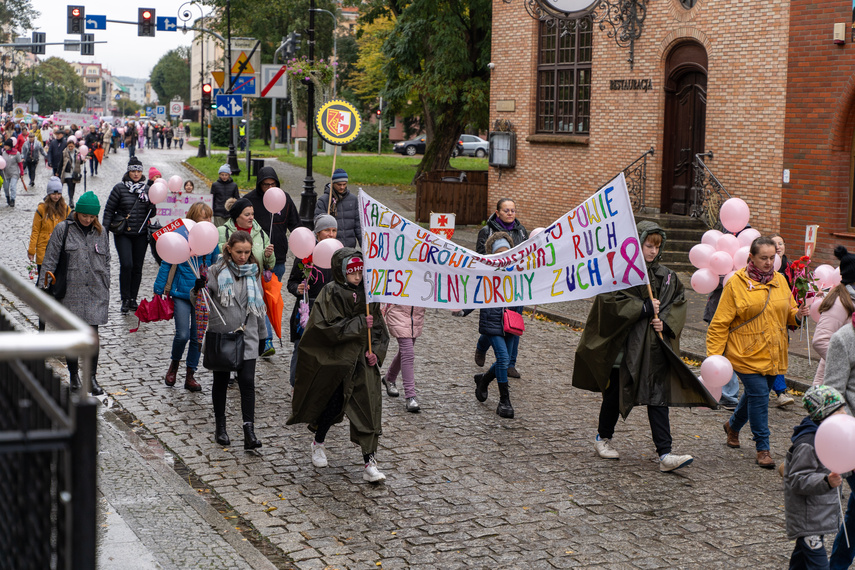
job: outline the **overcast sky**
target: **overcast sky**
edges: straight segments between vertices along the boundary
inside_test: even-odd
[[[95,44],[95,56],[81,56],[78,52],[64,51],[62,46],[46,46],[46,54],[42,58],[56,56],[71,62],[101,63],[114,75],[148,79],[152,69],[163,54],[179,46],[191,46],[192,33],[157,31],[155,37],[138,37],[136,25],[108,23],[106,30],[87,30],[95,36],[95,40],[109,42],[104,44]],[[105,15],[108,20],[136,21],[138,7],[154,8],[156,16],[178,17],[179,8],[186,2],[177,0],[141,0],[134,2],[111,0],[77,0],[77,5],[84,5],[86,15]],[[36,31],[46,32],[47,43],[79,38],[67,34],[66,9],[76,0],[34,0],[33,5],[41,14],[34,24]],[[200,16],[199,8],[190,6],[195,20]],[[205,8],[207,14],[210,8]]]

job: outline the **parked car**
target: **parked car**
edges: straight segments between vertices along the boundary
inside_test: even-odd
[[[404,155],[413,156],[417,154],[424,154],[426,147],[426,137],[422,135],[413,139],[396,143],[393,148],[394,152]]]
[[[489,142],[474,135],[462,134],[459,139],[458,146],[460,154],[464,156],[475,156],[481,158],[487,156],[489,149]]]

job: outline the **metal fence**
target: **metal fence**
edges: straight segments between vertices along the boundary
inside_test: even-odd
[[[693,199],[690,213],[691,217],[697,217],[705,223],[711,229],[722,229],[719,218],[719,214],[722,204],[731,197],[729,193],[718,179],[707,166],[702,158],[706,157],[713,158],[713,151],[696,154],[693,163],[694,176],[692,189]]]
[[[57,332],[35,333],[16,328],[15,320],[5,308],[0,307],[0,506],[0,570],[86,569],[95,567],[96,485],[96,400],[85,395],[90,388],[89,371],[98,340],[94,330],[48,296],[36,290],[31,284],[0,265],[0,282],[16,301],[32,307]],[[80,395],[72,394],[46,364],[46,358],[60,355],[80,357],[84,386]]]

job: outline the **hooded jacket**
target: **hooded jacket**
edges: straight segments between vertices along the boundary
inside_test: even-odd
[[[301,225],[299,214],[290,195],[285,191],[286,203],[282,210],[272,215],[273,219],[271,234],[271,214],[265,207],[263,201],[264,192],[260,186],[262,181],[266,179],[275,179],[275,186],[279,187],[280,181],[273,167],[264,167],[259,170],[256,183],[256,189],[250,192],[245,196],[253,205],[255,219],[266,234],[267,232],[273,245],[276,257],[284,264],[288,250],[287,232],[292,231]]]
[[[21,153],[14,149],[14,147],[10,149],[4,145],[2,152],[2,156],[7,163],[3,172],[3,177],[7,179],[21,177],[21,167],[23,160]]]
[[[213,215],[216,217],[229,218],[229,213],[225,206],[226,201],[230,198],[240,199],[239,187],[234,180],[230,177],[228,181],[222,182],[219,178],[213,182],[211,187]]]
[[[509,231],[503,227],[497,217],[495,211],[488,219],[487,224],[478,232],[476,247],[476,252],[483,255],[487,253],[486,246],[486,241],[493,233],[500,232],[505,232],[509,233],[513,240],[514,245],[520,244],[528,239],[528,233],[525,227],[520,223],[518,219],[515,219],[513,229]]]
[[[346,247],[361,247],[362,234],[358,198],[346,189],[344,194],[335,198],[335,213],[333,214],[337,221],[337,239]],[[327,207],[329,202],[331,189],[330,184],[326,184],[324,193],[316,202],[314,217],[327,213]]]
[[[814,443],[818,425],[806,416],[799,425],[795,427],[791,439],[793,443],[788,452],[784,465],[784,494],[787,538],[791,540],[806,536],[835,534],[838,530],[839,524],[837,491],[829,485],[826,477],[831,472],[818,460]]]
[[[348,260],[359,253],[355,249],[346,247],[335,252],[332,257],[333,282],[326,285],[317,298],[299,345],[295,386],[292,401],[292,413],[286,424],[305,423],[316,423],[335,392],[342,386],[344,399],[342,410],[333,421],[338,424],[346,414],[350,422],[350,440],[361,447],[363,454],[374,453],[381,430],[382,410],[380,368],[385,357],[390,339],[378,302],[367,305],[374,321],[371,331],[371,348],[378,360],[377,366],[369,366],[365,356],[368,346],[365,291],[363,285],[353,286],[346,282],[345,271]]]
[[[766,285],[750,280],[744,268],[736,272],[726,284],[714,316],[707,330],[706,345],[708,355],[724,355],[731,363],[735,372],[768,375],[786,374],[788,365],[788,325],[797,326],[796,316],[798,309],[785,279],[780,273],[774,272],[772,280]]]
[[[648,267],[648,277],[655,296],[660,300],[659,317],[664,323],[663,341],[649,324],[654,315],[646,285],[596,295],[576,352],[572,384],[576,388],[605,393],[613,367],[619,367],[620,391],[620,413],[625,419],[634,405],[678,406],[704,406],[716,408],[717,402],[679,358],[679,338],[686,319],[687,303],[683,286],[675,272],[660,264],[658,256]],[[643,221],[638,224],[641,243],[652,233],[660,233],[664,247],[666,234],[655,222]]]
[[[105,229],[109,229],[114,219],[128,217],[128,228],[126,235],[132,236],[137,235],[147,236],[146,228],[152,217],[156,215],[156,205],[151,203],[148,198],[146,178],[143,174],[137,183],[133,183],[126,171],[121,182],[113,187],[105,205],[102,223]]]
[[[276,262],[275,252],[268,257],[265,257],[264,251],[270,243],[268,236],[262,229],[258,222],[254,218],[252,230],[250,234],[253,242],[252,249],[252,253],[256,260],[261,264],[264,269],[272,269]],[[219,246],[221,253],[231,234],[237,231],[233,220],[229,218],[226,223],[218,228],[219,234]]]

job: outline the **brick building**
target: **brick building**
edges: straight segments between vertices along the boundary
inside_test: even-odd
[[[782,231],[794,254],[801,249],[805,223],[820,224],[819,258],[829,259],[834,242],[855,250],[855,203],[851,197],[855,100],[855,46],[851,46],[852,0],[770,0],[762,3],[739,0],[649,0],[640,38],[634,42],[633,67],[628,63],[629,53],[595,25],[571,27],[565,34],[529,16],[522,0],[493,2],[491,121],[510,120],[516,132],[517,156],[515,168],[489,171],[489,202],[508,195],[516,199],[521,220],[530,228],[550,222],[601,186],[650,148],[644,206],[653,211],[688,215],[692,206],[692,159],[696,153],[714,152],[705,163],[731,195],[745,199],[752,211],[751,224],[765,233]],[[846,23],[846,45],[833,44],[834,23]],[[785,169],[789,169],[790,183],[783,183]]]

